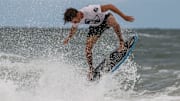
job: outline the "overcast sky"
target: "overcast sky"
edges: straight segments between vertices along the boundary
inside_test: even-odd
[[[68,25],[63,26],[63,14],[65,9],[69,7],[73,7],[78,9],[89,4],[103,4],[110,3],[115,5],[122,11],[126,14],[129,15],[134,16],[136,20],[132,23],[126,22],[121,18],[116,15],[116,17],[118,21],[121,25],[126,27],[141,28],[180,28],[180,0],[0,0],[0,26],[18,26],[39,27],[67,27]]]

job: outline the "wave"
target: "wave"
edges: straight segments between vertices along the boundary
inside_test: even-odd
[[[161,35],[153,34],[143,33],[139,33],[137,34],[141,37],[142,35],[142,37],[153,38],[170,38],[170,36]]]
[[[17,61],[11,62],[6,63],[5,61],[1,61],[0,72],[0,89],[1,87],[0,95],[0,99],[3,99],[3,101],[23,101],[26,99],[25,101],[63,101],[101,101],[105,101],[110,98],[113,99],[119,96],[123,97],[123,95],[129,94],[130,97],[130,91],[133,91],[136,81],[137,71],[136,66],[132,67],[133,62],[128,62],[120,69],[122,70],[117,72],[113,75],[107,74],[101,80],[97,82],[91,82],[87,80],[87,72],[86,68],[82,68],[75,64],[68,64],[66,60],[64,60],[62,56],[58,58],[41,58],[33,60],[29,60],[28,62],[21,62]],[[16,55],[1,54],[2,56],[23,58],[23,57]]]
[[[86,75],[87,71],[86,68],[79,67],[79,65],[75,64],[69,64],[63,57],[55,58],[41,58],[23,63],[21,62],[10,62],[6,64],[0,66],[1,71],[0,74],[0,89],[1,87],[0,95],[0,99],[3,99],[3,101],[62,101],[132,101],[130,100],[139,101],[139,100],[146,101],[150,101],[151,96],[154,101],[160,101],[158,100],[171,101],[171,100],[175,101],[179,99],[179,97],[174,97],[162,94],[165,92],[157,92],[153,94],[145,92],[144,94],[140,92],[135,90],[137,85],[137,83],[140,77],[138,73],[138,65],[129,59],[120,69],[120,70],[116,72],[112,75],[113,74],[106,74],[102,77],[100,81],[96,82],[92,82],[88,81]],[[178,89],[174,87],[173,91]],[[16,55],[13,56],[16,57]],[[12,56],[14,55],[9,55]],[[163,72],[165,71],[160,71]]]
[[[61,33],[60,29],[45,30],[35,29],[26,29],[22,30],[13,30],[11,35],[8,30],[3,32],[4,41],[1,40],[3,46],[5,46],[0,49],[5,53],[0,53],[0,98],[4,101],[71,101],[137,101],[149,101],[153,99],[153,101],[157,101],[161,100],[168,101],[176,101],[179,97],[179,82],[172,85],[164,86],[166,87],[160,85],[167,83],[163,80],[159,80],[161,75],[165,75],[172,73],[165,70],[155,71],[157,70],[153,69],[158,67],[149,66],[147,69],[145,66],[141,67],[132,60],[134,59],[129,59],[114,75],[106,74],[104,75],[99,82],[89,82],[87,79],[87,71],[86,64],[83,47],[84,47],[85,35],[78,33],[70,43],[68,46],[64,47],[61,43],[65,36],[66,31]],[[116,41],[112,40],[115,37],[104,35],[102,39],[95,46],[99,48],[94,49],[95,60],[99,60],[96,64],[106,55],[110,50],[116,47]],[[140,37],[156,38],[160,37],[165,38],[170,37],[154,34],[149,34],[139,33]],[[176,71],[177,78],[173,77],[173,83],[175,80],[179,80],[179,75]],[[152,88],[159,87],[161,90],[154,89]],[[140,59],[144,60],[143,55]],[[156,78],[151,80],[151,77]],[[171,97],[175,95],[175,98]],[[144,50],[144,46],[142,49]]]

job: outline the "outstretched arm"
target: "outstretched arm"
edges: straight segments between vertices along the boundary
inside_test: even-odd
[[[101,5],[101,10],[102,12],[106,12],[106,11],[110,10],[122,17],[123,19],[127,21],[132,22],[134,21],[134,18],[132,16],[128,16],[126,15],[122,12],[116,7],[112,4],[108,4],[106,5]]]
[[[69,39],[70,40],[77,30],[77,27],[74,27],[72,26],[69,34],[67,38],[65,38],[64,43],[64,45],[68,43]]]

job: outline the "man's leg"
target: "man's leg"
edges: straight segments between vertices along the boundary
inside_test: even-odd
[[[92,49],[94,45],[97,41],[99,37],[96,35],[92,36],[87,37],[86,44],[86,50],[85,51],[87,60],[89,67],[89,72],[88,76],[89,80],[90,80],[94,79],[92,77],[92,73],[94,69],[93,66],[93,62],[92,53]]]
[[[107,23],[111,28],[112,26],[119,40],[119,51],[123,50],[124,48],[124,40],[122,35],[120,26],[117,22],[114,16],[112,15],[110,15],[107,20]]]

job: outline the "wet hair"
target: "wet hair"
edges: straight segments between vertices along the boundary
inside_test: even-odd
[[[78,10],[74,8],[70,8],[66,9],[66,10],[64,14],[64,23],[65,25],[67,21],[68,22],[72,21],[73,18],[77,16]]]

